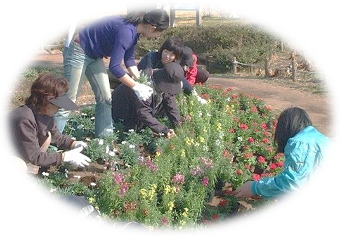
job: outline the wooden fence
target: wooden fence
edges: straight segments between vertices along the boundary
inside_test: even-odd
[[[294,53],[291,54],[291,55],[289,64],[282,67],[272,67],[270,64],[269,59],[265,60],[264,64],[249,64],[238,62],[235,57],[233,58],[232,63],[232,73],[237,75],[238,71],[238,67],[240,66],[245,68],[249,68],[249,72],[253,74],[259,75],[263,74],[262,71],[264,72],[264,76],[267,78],[276,77],[289,77],[295,82],[297,81],[299,72],[301,74],[305,73],[312,74],[319,74],[319,72],[313,71],[302,71],[298,70],[297,65],[297,59]]]

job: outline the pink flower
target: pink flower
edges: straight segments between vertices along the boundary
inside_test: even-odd
[[[167,218],[165,217],[164,216],[161,220],[163,225],[165,226],[168,225],[169,222]]]
[[[255,141],[255,139],[251,137],[248,139],[249,142],[254,143]]]
[[[181,174],[178,173],[173,177],[172,182],[173,182],[177,184],[184,184],[185,182],[185,176]]]
[[[262,156],[259,156],[258,159],[259,162],[262,163],[266,163],[266,158]]]
[[[207,187],[209,184],[209,178],[208,177],[204,177],[202,181],[203,185]]]

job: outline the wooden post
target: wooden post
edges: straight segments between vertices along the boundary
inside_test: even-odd
[[[292,71],[292,79],[295,83],[297,81],[296,72],[297,68],[296,67],[296,62],[295,55],[294,51],[291,55],[291,59]]]
[[[237,64],[236,57],[233,57],[232,66],[233,64],[232,70],[233,68],[233,74],[237,74]]]
[[[176,9],[172,8],[170,10],[170,27],[174,27],[175,25],[175,10]]]
[[[270,77],[269,68],[269,66],[268,57],[265,61],[265,77]]]
[[[196,24],[197,26],[201,26],[202,24],[201,10],[200,5],[198,8],[197,6],[196,13]]]

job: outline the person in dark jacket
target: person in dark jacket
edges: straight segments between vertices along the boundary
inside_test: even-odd
[[[139,100],[131,89],[124,84],[120,84],[112,93],[112,116],[114,123],[122,123],[126,130],[133,129],[139,131],[144,128],[148,127],[155,133],[161,136],[165,135],[168,139],[175,135],[174,128],[181,125],[182,119],[179,111],[176,97],[182,90],[181,85],[181,81],[184,75],[183,70],[179,64],[174,62],[166,63],[163,68],[151,71],[151,79],[150,83],[153,89],[153,95],[148,100],[144,101]],[[173,126],[172,128],[168,127],[157,119],[161,113],[166,115]]]
[[[184,45],[183,41],[178,37],[170,37],[161,46],[158,51],[152,51],[146,54],[139,62],[137,66],[141,73],[149,73],[150,70],[158,68],[163,68],[165,64],[171,62],[175,62],[180,63],[183,55]],[[205,99],[201,98],[191,84],[187,79],[185,74],[182,79],[182,86],[183,90],[186,95],[191,95],[195,96],[200,103],[205,104],[208,102]]]
[[[20,158],[27,164],[27,173],[39,174],[46,170],[51,166],[57,166],[63,162],[69,162],[78,166],[83,167],[89,165],[90,159],[80,152],[87,147],[86,143],[82,141],[77,141],[66,135],[63,135],[57,128],[54,118],[54,114],[61,108],[68,110],[75,110],[79,107],[65,95],[68,90],[68,81],[63,77],[48,73],[39,75],[33,83],[31,87],[31,93],[25,102],[25,104],[10,111],[9,116],[10,132],[14,148],[15,156]],[[51,145],[66,151],[64,152],[47,152],[49,145]]]

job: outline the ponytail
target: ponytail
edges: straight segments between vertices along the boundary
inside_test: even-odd
[[[162,9],[155,9],[146,12],[142,11],[138,11],[129,13],[125,18],[125,23],[130,23],[134,25],[143,24],[151,24],[151,25],[155,26],[157,31],[162,31],[166,30],[169,26],[169,17],[166,11]]]

